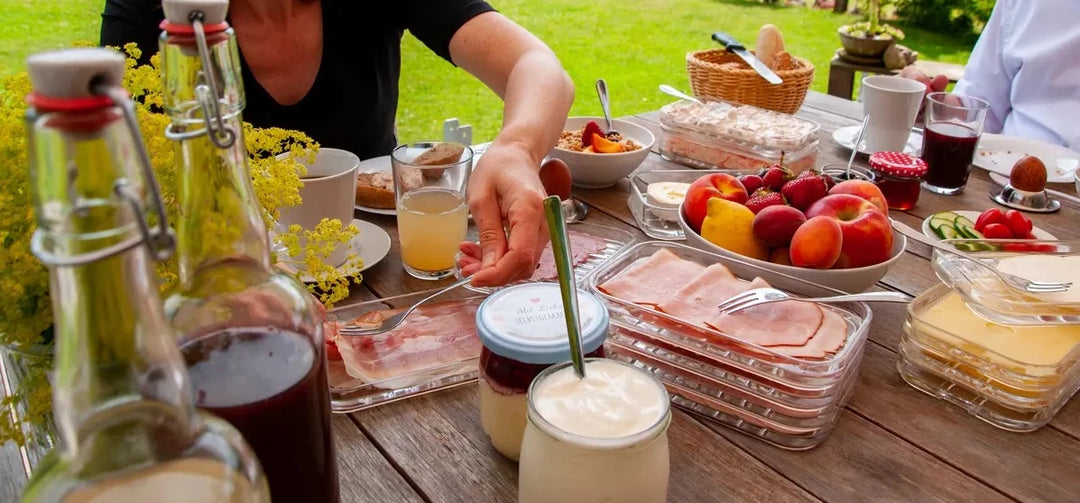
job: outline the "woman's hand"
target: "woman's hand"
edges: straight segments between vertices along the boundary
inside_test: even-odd
[[[496,286],[531,277],[547,240],[547,234],[543,208],[544,189],[538,176],[538,167],[526,147],[512,143],[502,143],[497,139],[483,155],[473,171],[469,186],[469,205],[479,233],[480,243],[463,243],[460,248],[464,257],[458,262],[463,275],[474,275],[472,284],[476,286]]]
[[[911,65],[901,69],[899,76],[917,81],[924,84],[927,88],[926,93],[935,92],[943,92],[949,83],[948,78],[942,74],[937,75],[932,78],[928,77],[925,73]]]

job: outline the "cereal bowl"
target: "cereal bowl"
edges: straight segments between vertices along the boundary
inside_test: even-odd
[[[617,153],[602,153],[578,152],[557,147],[553,148],[549,155],[564,161],[570,169],[573,185],[584,188],[605,188],[613,185],[623,178],[627,177],[644,161],[655,141],[653,134],[647,129],[639,125],[626,121],[613,119],[613,126],[624,138],[631,140],[643,148],[634,151]],[[595,121],[603,127],[604,121],[603,117],[569,117],[565,123],[564,131],[579,131],[590,121]]]

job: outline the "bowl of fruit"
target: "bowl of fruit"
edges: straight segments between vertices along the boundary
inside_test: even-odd
[[[585,188],[602,188],[609,187],[631,174],[646,158],[655,140],[653,134],[646,128],[630,122],[616,119],[612,121],[614,131],[605,132],[603,127],[604,119],[595,117],[569,117],[566,122],[563,131],[556,146],[548,155],[562,160],[569,166],[574,185]]]
[[[871,287],[887,273],[889,266],[901,256],[906,245],[905,236],[893,233],[884,196],[874,184],[863,180],[850,180],[835,184],[831,178],[811,170],[795,176],[783,166],[773,166],[757,174],[735,175],[720,173],[706,175],[693,182],[679,211],[679,220],[690,246],[732,258],[763,268],[847,292],[861,292]],[[738,275],[740,265],[733,262],[729,267]]]

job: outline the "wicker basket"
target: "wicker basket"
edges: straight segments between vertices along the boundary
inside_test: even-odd
[[[801,58],[794,58],[798,65],[796,69],[775,71],[783,80],[782,84],[774,85],[769,83],[744,63],[740,57],[723,49],[711,49],[691,52],[687,56],[687,67],[694,96],[707,97],[756,106],[785,113],[794,114],[800,107],[813,80],[814,68],[810,62]],[[735,65],[721,66],[726,63],[738,63],[738,68],[731,68]]]

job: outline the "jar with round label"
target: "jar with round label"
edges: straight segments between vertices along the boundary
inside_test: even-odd
[[[559,285],[555,283],[528,283],[502,289],[488,297],[479,307],[476,316],[477,332],[483,345],[479,366],[479,389],[482,426],[496,450],[510,459],[517,460],[526,423],[527,408],[526,393],[534,378],[551,365],[570,360],[570,352]],[[603,343],[608,331],[609,319],[603,303],[593,295],[578,289],[578,301],[583,351],[590,357],[604,357]]]

